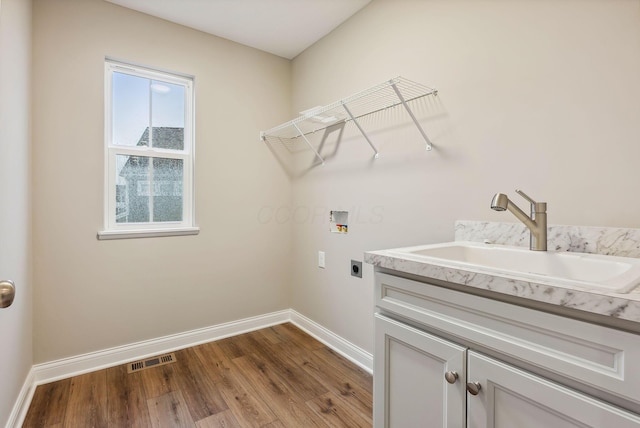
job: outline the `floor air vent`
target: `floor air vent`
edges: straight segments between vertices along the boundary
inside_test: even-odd
[[[174,353],[170,353],[155,357],[150,358],[143,360],[133,362],[127,364],[127,369],[128,373],[131,373],[143,370],[149,368],[163,365],[175,362],[176,358]]]

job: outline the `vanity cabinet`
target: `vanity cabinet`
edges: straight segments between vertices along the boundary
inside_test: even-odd
[[[635,334],[450,289],[444,286],[401,277],[378,271],[375,280],[376,294],[374,376],[374,427],[379,428],[444,427],[500,428],[567,427],[640,427],[640,337]]]
[[[374,388],[374,417],[377,427],[421,427],[426,426],[459,428],[465,425],[465,382],[466,348],[383,316],[376,315],[375,323],[376,337]]]
[[[623,428],[640,426],[640,417],[621,410],[611,405],[555,383],[544,378],[473,351],[468,351],[468,380],[483,386],[476,396],[469,395],[467,402],[468,415],[467,426],[475,428],[486,428],[490,427],[503,428],[539,428],[600,427]]]

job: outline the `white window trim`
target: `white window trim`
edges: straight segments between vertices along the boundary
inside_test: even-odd
[[[152,230],[153,229],[143,230],[115,231],[107,231],[105,230],[98,232],[98,239],[102,240],[125,239],[136,238],[159,237],[172,236],[195,235],[199,234],[199,227],[192,227],[190,228],[184,227],[170,229],[169,228]]]
[[[195,221],[195,205],[194,196],[195,192],[194,175],[195,154],[194,133],[195,128],[193,76],[182,75],[170,72],[155,70],[142,66],[105,58],[105,124],[104,131],[105,135],[104,152],[105,161],[104,216],[104,229],[98,232],[97,239],[102,240],[184,235],[194,235],[200,233]],[[185,111],[184,150],[171,150],[146,147],[117,146],[112,144],[112,76],[115,71],[186,86]],[[177,222],[116,223],[116,188],[115,163],[116,155],[128,155],[183,159],[183,221]]]

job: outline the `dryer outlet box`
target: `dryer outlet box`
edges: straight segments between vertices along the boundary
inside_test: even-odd
[[[351,276],[362,278],[362,262],[360,261],[351,260]]]

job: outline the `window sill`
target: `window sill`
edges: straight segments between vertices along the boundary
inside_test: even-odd
[[[198,227],[186,227],[184,228],[160,229],[135,230],[109,231],[105,230],[97,232],[97,239],[100,240],[128,239],[135,238],[146,238],[157,237],[176,236],[195,235],[199,234],[200,228]]]

